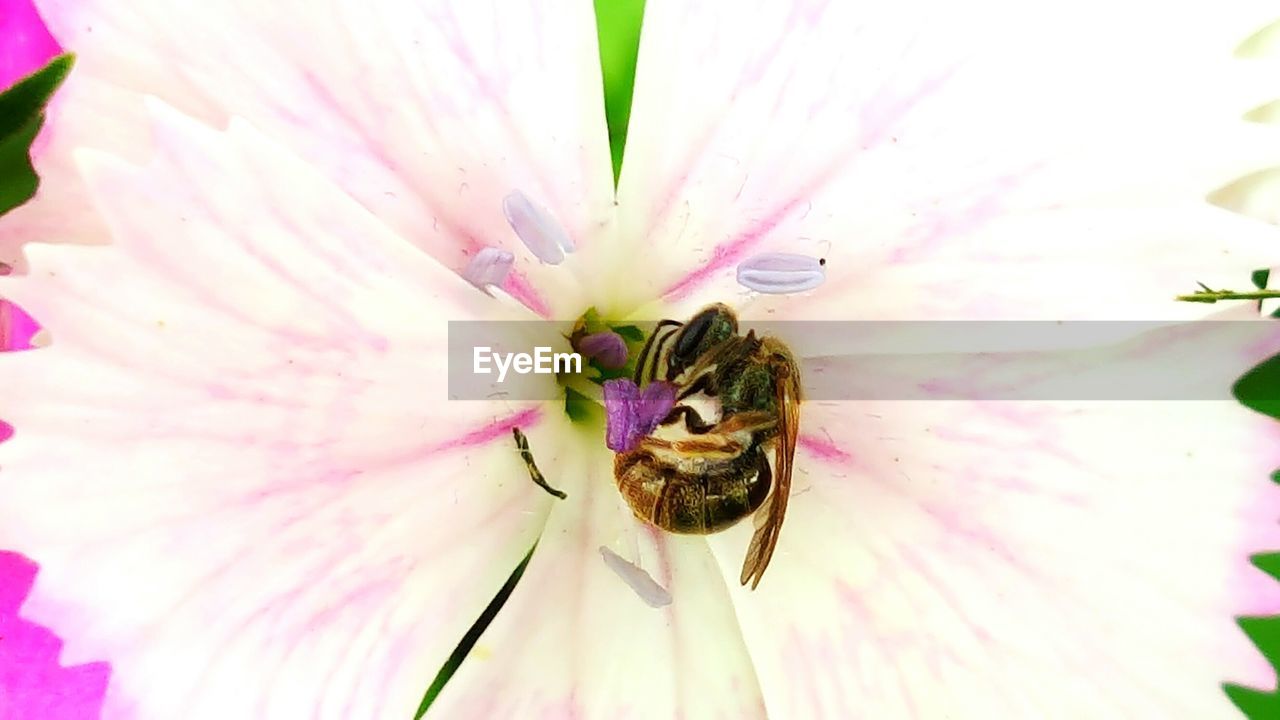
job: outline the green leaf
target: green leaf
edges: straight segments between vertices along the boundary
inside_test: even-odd
[[[1231,700],[1249,720],[1273,720],[1280,716],[1280,697],[1275,693],[1269,693],[1234,685],[1227,684],[1223,686],[1226,693]]]
[[[1280,716],[1280,694],[1225,683],[1223,687],[1228,696],[1247,717],[1253,720],[1270,720]],[[1263,654],[1273,669],[1280,669],[1280,617],[1238,617],[1237,622],[1245,633]],[[1280,553],[1253,556],[1253,563],[1275,578],[1280,576]]]
[[[31,118],[41,113],[56,90],[65,78],[75,60],[71,54],[64,54],[55,58],[43,68],[21,80],[0,95],[0,138],[6,138],[25,127]]]
[[[1280,356],[1273,356],[1251,370],[1239,379],[1233,387],[1233,394],[1244,405],[1256,411],[1274,418],[1280,417]],[[1227,696],[1249,720],[1271,720],[1280,717],[1280,693],[1264,691],[1225,683],[1223,689]],[[1280,671],[1280,616],[1264,617],[1240,617],[1236,619],[1241,628],[1262,654],[1274,670]],[[1251,556],[1251,562],[1274,579],[1280,580],[1280,553],[1267,553]],[[1253,273],[1253,283],[1260,288],[1265,287],[1269,274],[1265,269]],[[1280,483],[1280,469],[1271,474],[1272,482]]]
[[[30,200],[34,195],[38,186],[38,179],[30,159],[30,147],[43,123],[43,116],[38,114],[27,120],[26,124],[8,135],[0,138],[0,216]]]
[[[1246,407],[1273,418],[1280,418],[1280,354],[1268,359],[1248,372],[1236,382],[1232,389],[1235,397]]]
[[[605,106],[609,135],[615,186],[620,175],[633,94],[640,34],[644,11],[644,0],[594,0],[602,74]]]
[[[608,368],[601,366],[594,357],[588,364],[590,368],[596,371],[595,375],[591,377],[591,381],[601,385],[608,380],[632,376],[634,372],[633,362],[629,361],[628,364],[620,368]]]
[[[69,53],[55,58],[42,69],[21,80],[0,94],[0,216],[24,203],[34,195],[39,182],[30,160],[30,147],[42,125],[44,109],[72,67],[75,58]]]
[[[645,339],[644,332],[638,327],[634,325],[613,326],[612,330],[619,335],[625,340],[630,343],[643,343]]]
[[[607,327],[601,318],[597,310],[594,306],[588,308],[584,313],[580,319],[584,333],[589,334],[600,332],[607,329]]]
[[[1253,271],[1251,275],[1251,280],[1255,288],[1260,289],[1266,289],[1269,278],[1270,269],[1261,269]]]
[[[465,634],[431,684],[414,716],[414,720],[420,720],[457,670],[511,595],[528,565],[537,546],[536,542],[515,569],[469,630]]]
[[[1270,616],[1272,617],[1243,617],[1237,619],[1238,624],[1259,649],[1273,669],[1280,668],[1280,617]]]
[[[592,421],[598,413],[598,405],[585,396],[571,388],[566,388],[565,407],[566,414],[573,423],[587,423]]]

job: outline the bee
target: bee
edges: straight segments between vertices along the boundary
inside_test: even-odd
[[[634,378],[637,385],[662,380],[676,385],[676,405],[653,433],[641,439],[635,449],[615,454],[615,479],[620,492],[638,518],[661,529],[679,534],[710,534],[725,530],[754,512],[755,528],[741,572],[740,583],[756,588],[773,555],[788,502],[798,429],[801,395],[798,365],[787,346],[773,337],[739,334],[737,316],[725,305],[715,304],[699,312],[685,323],[665,319],[658,324],[637,359]],[[718,403],[718,416],[708,422],[695,406],[695,399]]]

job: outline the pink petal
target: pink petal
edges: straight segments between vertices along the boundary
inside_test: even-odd
[[[39,718],[43,720],[81,720],[98,717],[110,670],[106,662],[63,669],[59,664],[61,641],[46,629],[22,619],[18,611],[36,576],[37,566],[29,560],[14,553],[0,551],[0,718]]]
[[[571,500],[557,505],[526,571],[509,600],[427,714],[443,718],[521,718],[553,720],[564,718],[765,718],[764,707],[724,580],[702,537],[674,537],[643,529],[620,499],[611,479],[612,456],[594,440],[570,456],[540,463],[552,483],[561,483]],[[601,545],[640,567],[671,594],[671,603],[656,609],[601,558]]]
[[[0,413],[17,431],[0,449],[0,545],[41,559],[41,575],[24,613],[67,639],[66,663],[107,658],[113,666],[104,717],[308,717],[319,710],[346,718],[409,716],[435,671],[538,535],[551,500],[530,481],[509,437],[512,425],[523,426],[546,463],[558,457],[559,417],[531,404],[446,402],[447,319],[480,318],[494,302],[400,238],[338,189],[242,122],[221,134],[155,105],[155,158],[143,168],[97,153],[81,154],[87,184],[114,233],[111,247],[29,246],[30,274],[0,281],[0,291],[31,309],[52,337],[48,348],[0,355]]]
[[[60,52],[60,48],[49,32],[31,0],[0,0],[0,38],[4,39],[0,47],[0,90],[7,88],[17,81],[41,68]]]
[[[307,160],[402,235],[460,273],[483,246],[495,245],[517,255],[513,292],[538,311],[569,316],[584,307],[568,290],[552,290],[570,276],[564,268],[544,267],[524,247],[503,216],[502,199],[516,189],[550,212],[585,255],[612,208],[612,180],[592,6],[575,0],[492,2],[461,0],[371,4],[355,0],[261,4],[242,0],[180,7],[160,0],[122,4],[101,0],[45,0],[39,3],[57,38],[79,54],[79,72],[158,97],[212,122],[241,116]]]
[[[1280,492],[1267,478],[1280,459],[1274,422],[1227,402],[809,402],[802,407],[802,435],[788,514],[773,563],[758,590],[732,595],[771,717],[972,718],[1019,717],[1233,717],[1233,708],[1219,685],[1226,680],[1273,688],[1274,672],[1235,624],[1233,616],[1280,611],[1280,587],[1248,563],[1249,554],[1280,547],[1275,520]],[[728,573],[735,573],[751,527],[738,527],[711,541]],[[1241,369],[1278,347],[1274,337],[1267,347],[1240,348]],[[1207,323],[1206,331],[1183,344],[1232,341]],[[1150,349],[1136,344],[1126,361],[1138,363]],[[1052,383],[1052,372],[1027,383]]]
[[[755,2],[655,0],[647,5],[634,104],[619,192],[620,236],[634,244],[619,251],[616,273],[637,303],[662,293],[681,317],[707,303],[746,296],[735,280],[735,265],[758,253],[786,252],[826,258],[827,284],[803,296],[754,299],[750,311],[807,318],[878,319],[1156,319],[1198,317],[1208,310],[1169,301],[1199,281],[1228,287],[1274,259],[1280,232],[1206,203],[1205,195],[1248,172],[1280,164],[1280,145],[1242,114],[1276,95],[1275,73],[1231,57],[1235,46],[1275,14],[1266,3],[1245,1],[1163,8],[1156,26],[1148,7],[1090,0],[1047,7],[1003,0],[948,5],[927,0],[887,3],[760,0]],[[654,271],[633,281],[627,273],[637,252]]]
[[[0,352],[14,350],[29,349],[32,338],[39,329],[39,325],[26,313],[18,306],[4,299],[0,299]]]

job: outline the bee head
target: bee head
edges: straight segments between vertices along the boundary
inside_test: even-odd
[[[738,326],[736,316],[730,308],[722,304],[714,304],[701,311],[682,327],[678,333],[667,359],[668,372],[667,377],[674,378],[694,364],[702,355],[727,339],[737,334]]]

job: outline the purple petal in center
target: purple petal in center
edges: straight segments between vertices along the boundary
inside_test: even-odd
[[[617,369],[625,366],[628,358],[628,350],[625,342],[621,336],[613,332],[601,332],[582,336],[576,345],[576,349],[586,357],[596,359],[603,368]]]
[[[674,406],[676,397],[675,386],[665,382],[653,382],[641,389],[629,379],[619,378],[603,383],[605,409],[607,417],[606,434],[606,445],[615,452],[627,452],[635,448],[643,437],[652,433],[662,419],[668,415]]]

